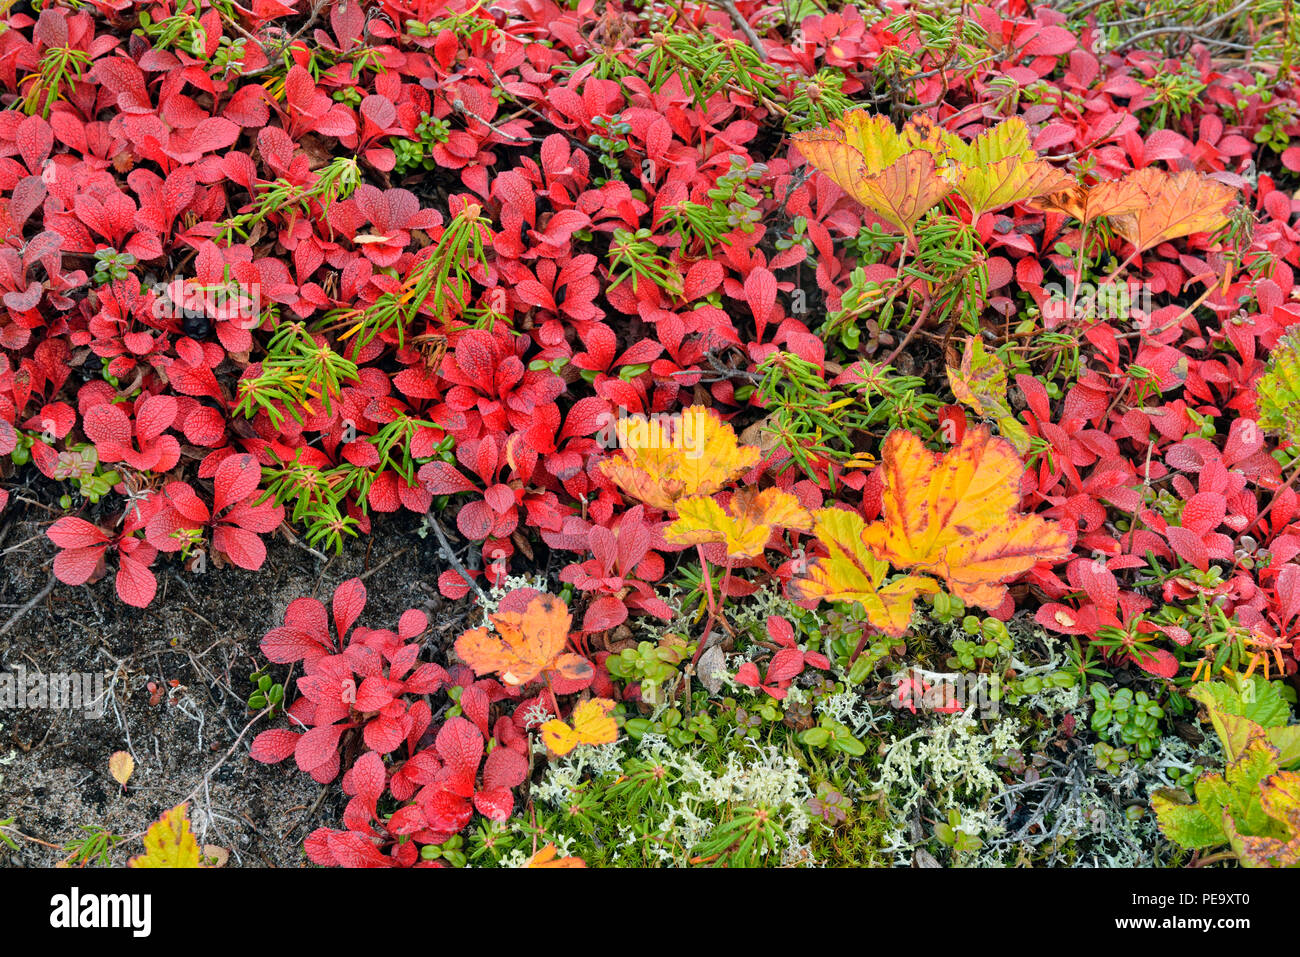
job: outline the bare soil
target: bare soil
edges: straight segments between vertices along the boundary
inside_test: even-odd
[[[17,852],[0,843],[0,866],[51,866],[69,857],[66,844],[87,834],[82,827],[101,827],[128,839],[110,857],[115,866],[142,850],[137,838],[161,812],[187,798],[198,841],[229,850],[228,866],[303,866],[302,839],[317,826],[339,826],[344,798],[337,783],[319,786],[290,760],[272,767],[250,760],[249,745],[259,731],[285,722],[263,716],[230,750],[256,713],[247,707],[250,674],[266,663],[257,645],[295,597],[311,594],[327,604],[337,583],[361,575],[369,593],[361,625],[393,628],[402,610],[420,607],[433,625],[426,639],[438,660],[463,627],[469,603],[447,603],[437,592],[436,579],[446,565],[435,536],[419,537],[419,518],[403,512],[400,517],[375,516],[373,534],[350,542],[341,555],[323,561],[305,547],[276,536],[261,571],[208,567],[202,575],[188,572],[175,560],[155,563],[159,593],[147,610],[128,607],[115,596],[113,558],[109,576],[90,586],[57,585],[0,636],[0,670],[13,673],[20,664],[30,673],[102,673],[107,701],[104,716],[95,719],[70,709],[0,710],[0,820],[15,818]],[[43,532],[59,513],[36,504],[45,494],[23,487],[0,519],[0,629],[50,582],[54,548]],[[109,775],[108,758],[119,749],[132,754],[136,768],[125,790]],[[282,682],[289,668],[274,666],[269,673]]]

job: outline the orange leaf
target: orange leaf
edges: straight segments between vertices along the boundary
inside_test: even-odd
[[[612,700],[598,698],[585,701],[576,706],[571,714],[572,727],[559,719],[553,719],[544,723],[540,729],[542,739],[550,751],[557,755],[566,755],[579,744],[594,745],[613,743],[617,738],[617,723],[609,714],[616,705]]]
[[[667,420],[636,416],[618,421],[617,429],[622,455],[600,462],[601,471],[627,494],[653,507],[672,510],[679,499],[686,496],[712,494],[756,465],[762,456],[758,448],[739,445],[734,430],[709,409],[696,405]]]
[[[1125,177],[1136,183],[1148,197],[1148,201],[1133,211],[1115,217],[1112,222],[1116,232],[1135,246],[1138,253],[1172,239],[1200,232],[1215,232],[1228,223],[1225,207],[1236,199],[1237,193],[1229,186],[1190,170],[1172,175],[1148,166]]]
[[[921,216],[951,190],[951,185],[939,171],[936,160],[943,157],[944,135],[934,127],[916,126],[900,136],[887,116],[870,114],[860,109],[847,112],[828,127],[794,134],[792,139],[809,164],[825,174],[853,198],[909,235]]]
[[[883,520],[866,527],[862,537],[868,551],[896,566],[939,576],[961,600],[991,610],[999,605],[1007,592],[1002,582],[1026,571],[1040,561],[1065,557],[1071,547],[1069,537],[1058,523],[1019,512],[1019,485],[1024,469],[1019,457],[1009,442],[992,436],[986,427],[969,429],[960,444],[941,456],[927,450],[917,435],[897,429],[886,438],[882,454]]]
[[[712,497],[696,496],[677,502],[678,519],[665,530],[665,537],[670,543],[688,545],[712,542],[725,542],[728,556],[749,558],[761,554],[776,528],[791,528],[806,531],[812,526],[810,516],[794,495],[774,488],[760,492],[749,487],[734,494],[725,511]]]
[[[849,192],[853,197],[906,234],[910,235],[917,222],[925,213],[951,191],[952,185],[940,175],[934,156],[922,150],[914,150],[878,174],[860,178]]]
[[[522,686],[545,672],[556,671],[568,678],[583,679],[594,673],[590,663],[578,655],[564,652],[572,619],[565,604],[553,595],[541,595],[531,601],[523,613],[512,612],[488,615],[498,637],[492,636],[486,627],[467,631],[456,640],[456,653],[480,675],[498,672],[507,685]]]
[[[580,857],[567,857],[561,858],[557,857],[558,851],[554,844],[547,844],[530,858],[526,866],[530,868],[585,868],[586,864]]]
[[[868,552],[863,539],[866,524],[858,513],[837,508],[825,508],[813,511],[813,533],[828,550],[828,556],[812,561],[805,576],[792,582],[791,592],[799,599],[860,602],[871,624],[887,634],[897,637],[905,632],[911,620],[913,601],[917,594],[937,592],[937,583],[930,579],[911,575],[883,585],[889,564]]]
[[[1055,211],[1064,213],[1086,223],[1101,217],[1118,216],[1133,212],[1149,202],[1148,196],[1140,184],[1131,176],[1122,180],[1106,181],[1090,186],[1077,186],[1030,201],[1028,206],[1043,211]]]

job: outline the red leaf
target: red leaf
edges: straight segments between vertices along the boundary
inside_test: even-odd
[[[583,632],[600,632],[612,629],[623,623],[628,618],[628,611],[624,602],[616,597],[606,595],[596,599],[588,608],[584,616],[583,625]]]
[[[449,462],[435,461],[422,465],[417,474],[417,478],[429,492],[435,495],[443,495],[476,491],[475,486]]]
[[[1024,53],[1031,56],[1041,56],[1046,55],[1057,56],[1070,52],[1078,45],[1078,39],[1074,33],[1062,27],[1056,26],[1039,26],[1034,30],[1030,40],[1023,48]]]
[[[760,681],[757,665],[752,662],[746,662],[739,668],[735,677],[736,682],[742,685],[753,688],[759,687]]]
[[[85,520],[70,515],[59,519],[45,532],[52,542],[61,548],[83,548],[107,543],[109,539],[105,532],[97,526]]]
[[[528,761],[524,756],[509,748],[497,746],[486,759],[483,771],[483,782],[484,790],[494,790],[500,788],[512,788],[523,783],[527,775]]]
[[[245,529],[228,525],[221,525],[213,531],[213,546],[215,550],[225,555],[238,567],[254,571],[261,568],[266,558],[266,548],[259,535]]]
[[[304,771],[310,771],[328,765],[330,761],[336,758],[339,739],[345,729],[344,725],[326,725],[310,729],[298,739],[294,753],[297,766]]]
[[[461,717],[454,717],[447,720],[437,734],[435,745],[439,755],[457,774],[464,775],[467,771],[471,776],[476,773],[481,759],[484,746],[483,734],[468,720]]]
[[[53,571],[56,578],[65,584],[78,585],[86,583],[95,573],[104,554],[106,546],[66,549],[56,554],[53,565]]]
[[[366,604],[367,592],[360,579],[352,578],[341,583],[335,590],[332,601],[332,608],[337,636],[342,639],[356,621]]]
[[[288,729],[269,729],[258,734],[253,741],[250,751],[251,758],[262,763],[279,763],[294,753],[300,735]]]
[[[448,569],[439,574],[438,583],[439,592],[445,597],[452,600],[458,600],[465,597],[470,589],[469,583],[456,571]]]
[[[785,648],[776,653],[767,667],[765,683],[769,684],[789,680],[801,673],[803,669],[803,653],[796,648]]]
[[[487,789],[477,792],[474,796],[474,806],[487,818],[497,821],[504,821],[508,819],[513,809],[513,795],[509,789]],[[513,754],[514,752],[503,749]]]
[[[684,298],[689,302],[703,297],[718,287],[724,278],[725,272],[721,264],[712,260],[700,260],[692,264],[687,273],[684,284]]]
[[[760,337],[772,313],[777,293],[777,282],[775,276],[767,269],[761,266],[752,270],[746,278],[744,286],[745,296],[759,329]]]
[[[144,563],[126,554],[119,554],[119,567],[115,582],[117,594],[123,602],[134,607],[147,607],[155,596],[157,587],[156,578]],[[150,555],[154,554],[150,547]]]
[[[329,651],[321,643],[305,631],[287,625],[273,629],[265,635],[260,644],[261,651],[271,662],[279,664],[288,664],[310,657],[316,657]]]
[[[1142,649],[1133,654],[1134,661],[1147,672],[1162,678],[1171,679],[1176,675],[1179,667],[1178,661],[1169,651],[1162,649]]]

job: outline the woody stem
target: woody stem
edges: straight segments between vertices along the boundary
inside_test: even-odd
[[[561,713],[556,696],[551,684],[549,674],[545,674],[544,678],[548,694],[557,719],[561,719]]]
[[[691,661],[692,665],[697,663],[705,648],[717,616],[717,605],[714,599],[712,588],[712,582],[708,562],[704,554],[702,545],[697,545],[697,550],[701,563],[703,582],[709,611],[704,630]],[[724,591],[726,583],[731,571],[729,566],[725,572],[721,587]]]

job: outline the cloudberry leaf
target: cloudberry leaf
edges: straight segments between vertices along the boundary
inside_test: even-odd
[[[992,611],[1006,596],[1004,581],[1030,569],[1039,561],[1064,558],[1071,547],[1070,537],[1058,523],[1019,512],[1019,486],[1024,464],[1007,441],[992,436],[986,427],[969,430],[958,445],[941,456],[929,451],[915,434],[897,429],[886,438],[882,455],[883,519],[865,528],[862,537],[868,551],[898,567],[932,574],[944,579],[949,589],[964,601]]]
[[[690,495],[710,495],[755,466],[762,457],[759,448],[740,445],[732,427],[702,406],[692,406],[679,415],[666,420],[636,416],[620,420],[616,427],[622,454],[600,462],[601,471],[627,494],[653,507],[672,510],[678,499]]]
[[[825,508],[813,512],[813,534],[828,549],[828,557],[813,560],[806,575],[792,583],[792,592],[800,599],[818,598],[827,601],[860,601],[871,624],[887,634],[898,637],[905,633],[911,618],[915,595],[936,592],[938,585],[932,579],[910,575],[890,583],[883,584],[890,565],[869,552],[862,537],[867,525],[858,513],[841,509]]]
[[[1032,200],[1028,206],[1043,211],[1060,212],[1086,223],[1102,217],[1119,216],[1131,213],[1141,208],[1148,200],[1146,193],[1138,182],[1131,176],[1121,180],[1106,181],[1089,186],[1078,185]]]
[[[1076,183],[1073,177],[1039,158],[1031,146],[1027,127],[1021,118],[1011,118],[983,132],[970,143],[951,146],[951,154],[962,166],[956,189],[970,208],[973,217],[1042,195],[1063,191]]]
[[[1133,211],[1113,218],[1112,223],[1116,231],[1135,246],[1139,253],[1172,239],[1200,232],[1213,233],[1229,223],[1224,208],[1236,198],[1236,191],[1222,183],[1190,170],[1171,175],[1153,167],[1146,167],[1131,174],[1128,178],[1137,184],[1147,196],[1147,201]]]
[[[592,666],[582,657],[564,651],[573,619],[564,603],[552,595],[542,595],[529,602],[524,612],[505,612],[489,616],[498,636],[492,636],[486,628],[473,629],[462,634],[456,643],[456,653],[480,675],[500,673],[502,681],[511,686],[521,686],[547,672],[553,671],[568,679],[581,680],[594,676]]]
[[[186,806],[182,803],[163,813],[161,817],[149,827],[143,838],[145,853],[129,860],[128,866],[134,868],[201,868],[199,845],[190,829]]]
[[[811,526],[810,516],[794,495],[771,487],[761,492],[747,487],[733,496],[725,510],[713,497],[695,496],[679,501],[677,507],[679,518],[665,532],[665,538],[671,543],[689,545],[723,541],[730,557],[754,557],[762,553],[774,531],[779,528],[792,528],[807,532]]]
[[[559,719],[553,719],[543,724],[540,729],[542,739],[550,751],[557,755],[566,755],[579,744],[594,745],[613,743],[617,738],[617,725],[610,713],[614,707],[614,701],[597,697],[581,703],[575,707],[571,716],[572,727]]]

